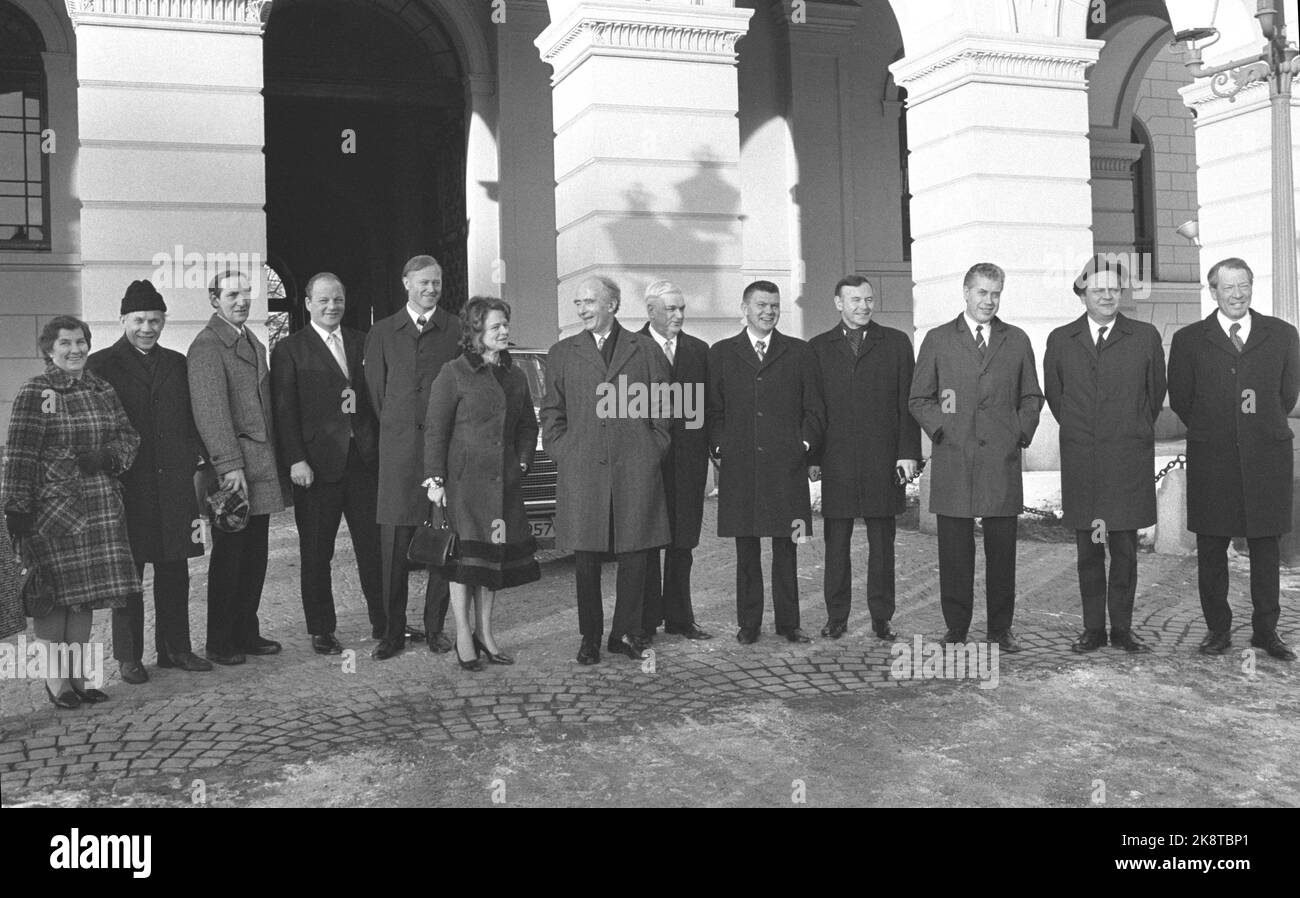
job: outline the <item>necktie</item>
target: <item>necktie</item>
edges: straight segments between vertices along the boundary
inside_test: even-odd
[[[1238,333],[1241,327],[1240,323],[1235,323],[1230,326],[1229,332],[1234,346],[1239,354],[1244,348],[1244,342],[1240,337]]]
[[[986,348],[986,343],[982,331],[982,323],[976,327],[976,347],[982,357],[984,356]]]
[[[1099,328],[1096,344],[1096,347],[1098,351],[1103,347],[1105,340],[1105,336],[1108,326],[1103,326]]]
[[[674,364],[674,354],[671,340],[666,340],[663,345],[664,351],[670,365],[670,366]]]
[[[330,333],[327,340],[327,344],[345,378],[350,378],[345,354],[341,339],[338,332],[336,331]]]
[[[603,348],[606,338],[607,337],[598,335],[595,337],[598,351],[603,351]]]
[[[761,363],[765,356],[766,342],[762,340],[756,341],[756,352]]]
[[[421,334],[428,323],[428,318],[426,315],[422,315],[417,318],[416,324],[418,329]]]
[[[847,337],[855,355],[859,354],[863,340],[863,330],[856,328],[849,328],[847,331]]]

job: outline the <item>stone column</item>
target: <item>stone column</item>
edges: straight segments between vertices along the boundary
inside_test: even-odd
[[[500,258],[500,217],[497,199],[500,181],[496,135],[498,131],[498,99],[495,79],[487,76],[469,76],[467,87],[466,207],[468,222],[467,259],[468,295],[500,296],[505,274]]]
[[[632,327],[645,317],[640,298],[647,284],[666,277],[682,285],[691,307],[691,331],[706,339],[735,332],[742,281],[736,60],[735,43],[746,31],[752,11],[733,9],[730,2],[638,4],[551,0],[551,24],[534,42],[554,71],[551,81],[555,140],[558,319],[563,334],[576,329],[572,303],[579,281],[596,273],[618,280],[624,292],[623,320]]]
[[[1001,265],[1008,273],[999,316],[1029,333],[1040,366],[1048,332],[1079,314],[1078,302],[1070,288],[1074,275],[1092,250],[1089,126],[1085,71],[1098,57],[1100,42],[1039,36],[965,34],[919,57],[907,57],[890,67],[898,84],[907,88],[913,246],[914,312],[917,345],[930,328],[952,319],[963,310],[961,279],[970,265],[985,260]],[[1056,426],[1044,408],[1044,422],[1026,456],[1026,469],[1059,469]]]
[[[522,345],[550,346],[557,334],[556,301],[555,169],[549,69],[539,57],[533,43],[549,22],[546,6],[542,0],[512,0],[505,9],[506,19],[496,27],[500,119],[511,124],[497,132],[501,175],[498,188],[501,231],[500,294],[512,304],[511,336]]]
[[[101,345],[118,327],[118,304],[128,282],[151,278],[169,301],[169,324],[163,343],[182,352],[211,314],[205,285],[214,268],[241,267],[251,275],[255,289],[253,319],[260,328],[267,314],[262,264],[266,250],[264,136],[262,86],[262,15],[270,4],[259,0],[174,0],[165,4],[143,0],[80,0],[67,3],[76,30],[79,128],[79,192],[81,200],[82,311]]]
[[[1099,251],[1127,254],[1134,251],[1136,238],[1134,216],[1134,167],[1142,157],[1142,145],[1127,142],[1092,141],[1091,146],[1092,204],[1095,248]]]
[[[788,2],[791,79],[791,115],[798,166],[797,212],[802,223],[798,235],[802,263],[797,272],[803,279],[802,291],[814,322],[825,317],[835,283],[844,275],[857,270],[856,210],[853,143],[862,139],[850,118],[850,104],[869,100],[851,95],[854,67],[863,65],[863,49],[849,39],[863,11],[855,5],[847,6],[816,0],[804,6],[804,15],[797,15],[798,7]],[[806,333],[790,328],[786,331],[807,338],[822,328]]]

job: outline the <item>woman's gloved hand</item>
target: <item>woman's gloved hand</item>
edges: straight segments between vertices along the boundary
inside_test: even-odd
[[[105,449],[83,453],[78,456],[76,460],[77,465],[83,474],[90,475],[101,472],[111,472],[114,459],[111,453]]]
[[[34,526],[35,514],[31,512],[10,511],[5,512],[6,524],[11,540],[23,538],[31,534]]]

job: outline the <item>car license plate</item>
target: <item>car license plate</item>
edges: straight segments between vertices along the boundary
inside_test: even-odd
[[[530,525],[532,536],[539,539],[544,538],[554,538],[553,519],[545,519],[543,520],[534,520],[530,521]]]

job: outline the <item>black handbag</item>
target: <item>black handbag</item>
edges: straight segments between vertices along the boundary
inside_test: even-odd
[[[446,516],[445,509],[430,502],[430,512],[423,524],[416,528],[407,551],[407,560],[418,565],[445,566],[459,556],[459,541]]]
[[[56,604],[52,585],[26,546],[24,541],[20,540],[17,554],[21,567],[19,574],[21,584],[20,591],[25,614],[31,618],[45,617],[55,610]]]

